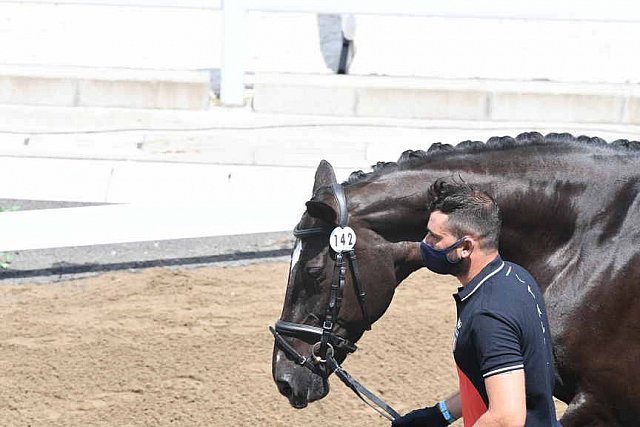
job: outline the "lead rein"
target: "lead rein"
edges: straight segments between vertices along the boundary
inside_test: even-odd
[[[331,370],[340,378],[342,382],[352,390],[360,399],[379,414],[390,421],[394,420],[401,417],[401,415],[385,402],[370,391],[356,380],[346,371],[342,368],[332,356],[327,356],[326,363]],[[367,399],[371,400],[370,403]]]

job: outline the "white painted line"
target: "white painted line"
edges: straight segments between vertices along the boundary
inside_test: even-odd
[[[259,233],[292,230],[301,215],[299,211],[288,209],[282,210],[280,206],[264,204],[257,207],[247,202],[236,202],[162,205],[154,204],[114,205],[8,212],[0,212],[0,252],[23,250],[162,240]]]

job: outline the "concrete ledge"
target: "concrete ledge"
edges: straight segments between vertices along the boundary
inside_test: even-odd
[[[312,83],[303,85],[261,84],[254,86],[255,90],[253,101],[253,107],[255,111],[266,112],[275,112],[289,114],[312,114],[342,116],[353,116],[356,105],[356,92],[350,87],[328,85],[315,85]]]
[[[595,123],[621,123],[625,101],[625,97],[618,95],[595,95],[571,94],[534,93],[496,93],[493,98],[491,113],[491,118],[495,120],[550,120],[558,122]]]
[[[75,99],[76,87],[75,82],[69,79],[49,78],[43,78],[31,76],[24,76],[18,75],[10,76],[0,75],[0,103],[7,104],[48,105],[64,106],[68,107],[74,105]]]
[[[624,123],[636,124],[640,124],[640,87],[635,88],[633,96],[627,99],[626,105],[623,110],[623,119]]]
[[[258,74],[255,79],[253,107],[255,111],[273,113],[334,115],[361,117],[382,117],[435,120],[449,120],[550,121],[566,123],[640,124],[640,84],[607,84],[488,80],[457,80],[360,76],[269,74]]]
[[[434,89],[420,90],[397,88],[374,88],[360,88],[356,91],[358,102],[356,114],[360,116],[406,118],[417,119],[415,118],[481,120],[485,117],[486,101],[487,97],[484,93],[475,91],[451,91]]]
[[[30,67],[2,66],[0,70],[0,104],[17,104],[73,107],[84,106],[166,109],[206,109],[209,102],[209,72],[104,69]]]

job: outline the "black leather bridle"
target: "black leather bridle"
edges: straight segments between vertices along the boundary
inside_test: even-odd
[[[335,252],[334,280],[331,285],[329,303],[320,327],[280,320],[276,320],[275,327],[268,327],[274,337],[277,345],[290,359],[314,372],[327,377],[333,372],[367,404],[387,419],[391,420],[401,417],[396,411],[368,390],[349,375],[338,363],[334,357],[335,349],[350,353],[357,351],[357,346],[345,338],[338,335],[333,331],[336,324],[341,305],[347,270],[346,256],[366,330],[371,330],[371,323],[366,304],[366,292],[361,280],[354,248],[346,251]],[[342,185],[333,183],[332,188],[339,210],[338,225],[341,229],[348,226],[348,215],[346,199]],[[311,348],[311,355],[304,357],[287,342],[283,336],[287,336],[302,339],[312,338],[317,340]],[[322,236],[329,236],[331,229],[324,227],[317,227],[302,229],[296,227],[293,233],[296,238],[301,239]],[[365,397],[387,413],[382,412],[365,399]]]

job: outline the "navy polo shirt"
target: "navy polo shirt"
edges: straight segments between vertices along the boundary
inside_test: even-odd
[[[523,369],[525,377],[527,416],[525,426],[558,426],[553,399],[554,373],[552,347],[546,310],[541,292],[533,277],[523,268],[516,264],[503,261],[499,255],[454,296],[457,305],[458,319],[454,333],[453,349],[459,377],[461,399],[465,426],[472,426],[487,409],[489,402],[484,382],[486,378],[506,372]]]

